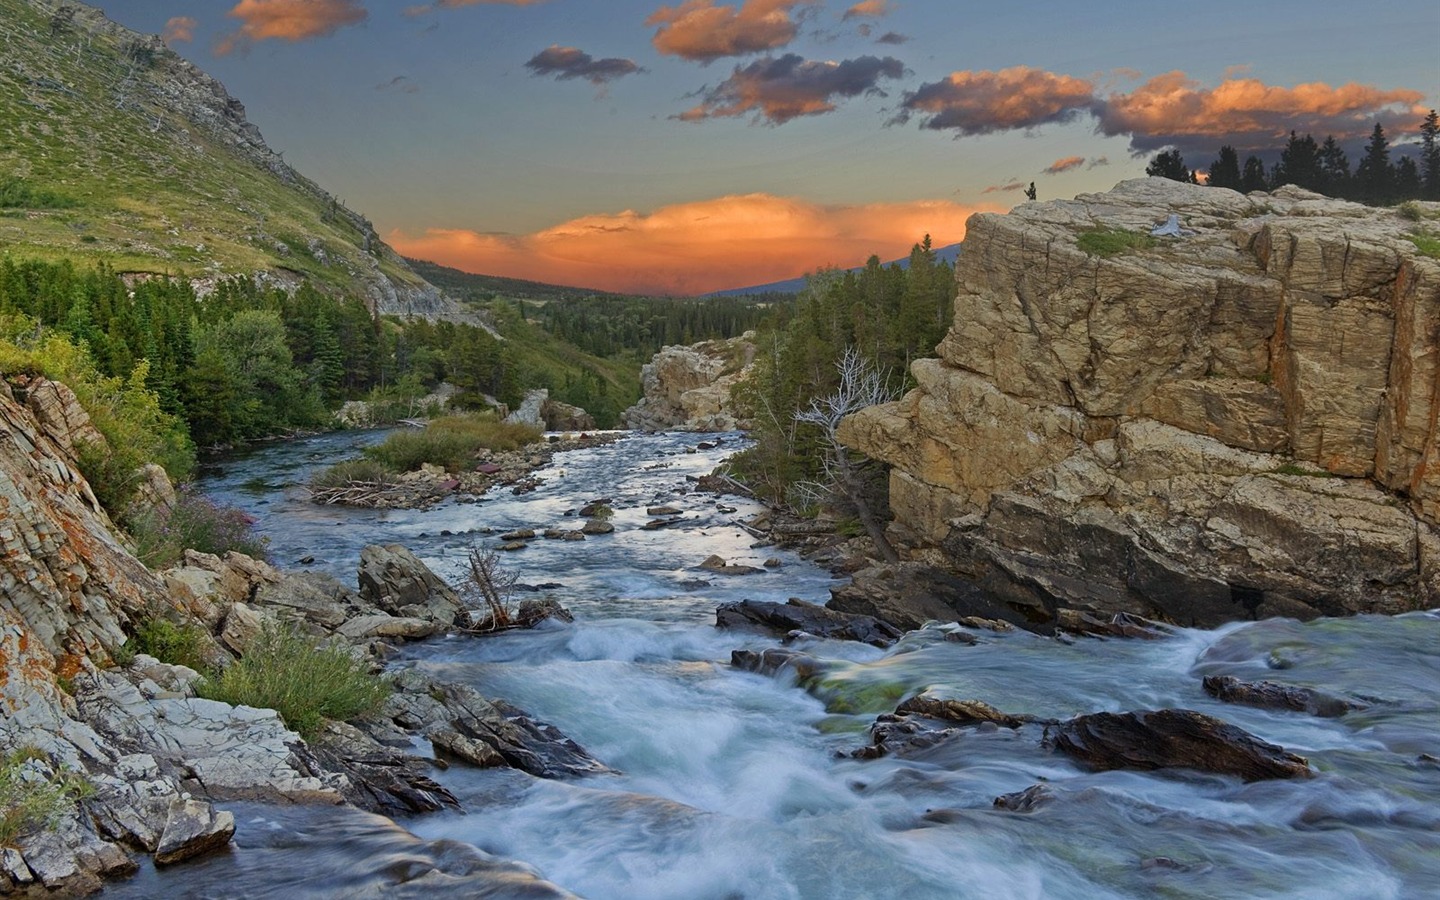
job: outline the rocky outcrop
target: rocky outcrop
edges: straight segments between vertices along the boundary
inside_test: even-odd
[[[14,387],[0,380],[0,610],[25,627],[69,675],[82,655],[104,660],[125,641],[125,624],[161,594],[161,582],[128,552],[113,535],[111,523],[74,463],[74,447],[99,436],[68,388],[35,378]]]
[[[844,421],[840,436],[848,445],[891,464],[892,533],[917,556],[965,578],[1026,622],[1050,622],[1065,608],[1106,616],[1123,612],[1189,625],[1277,615],[1307,617],[1426,608],[1440,599],[1440,265],[1404,238],[1414,224],[1394,211],[1335,201],[1292,188],[1250,196],[1155,178],[1124,182],[1110,192],[972,217],[958,271],[955,323],[933,358],[912,364],[917,387],[899,402],[868,409]],[[1175,212],[1193,236],[1154,239],[1154,246],[1103,258],[1082,249],[1083,233],[1098,228],[1148,229]]]
[[[709,341],[687,346],[666,346],[641,368],[643,398],[621,415],[626,427],[642,431],[674,430],[704,432],[732,431],[747,426],[736,414],[731,392],[755,357],[754,332],[748,332],[740,337],[722,341]]]
[[[797,632],[814,637],[857,641],[887,648],[901,636],[901,632],[889,624],[867,615],[845,613],[792,598],[787,604],[747,600],[721,605],[716,611],[716,625],[723,628],[754,627],[786,635]]]

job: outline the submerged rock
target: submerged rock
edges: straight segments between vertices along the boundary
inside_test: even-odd
[[[792,598],[786,603],[745,600],[720,606],[716,614],[716,625],[723,628],[755,626],[785,635],[797,630],[816,637],[857,641],[883,647],[893,644],[903,634],[897,628],[870,616],[840,612]]]
[[[1055,747],[1097,770],[1185,768],[1236,776],[1246,781],[1312,777],[1309,761],[1219,719],[1183,708],[1123,713],[1100,713],[1078,716],[1060,725],[1053,741]]]
[[[1205,691],[1220,700],[1265,708],[1294,710],[1325,718],[1339,717],[1356,710],[1368,708],[1363,704],[1311,689],[1265,681],[1255,682],[1244,682],[1232,676],[1206,676],[1202,683]]]

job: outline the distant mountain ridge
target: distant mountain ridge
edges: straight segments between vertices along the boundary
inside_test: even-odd
[[[370,222],[287,164],[246,118],[244,107],[219,82],[171,50],[158,36],[138,33],[108,20],[100,10],[67,0],[0,0],[0,247],[23,256],[101,260],[120,272],[180,275],[198,282],[241,274],[284,284],[312,283],[363,297],[375,312],[461,319],[463,311],[417,274],[378,235]]]
[[[798,277],[766,284],[711,292],[703,296],[710,297],[725,297],[767,293],[797,293],[805,288],[808,274]],[[953,265],[962,251],[962,244],[956,243],[934,250],[937,259]],[[906,270],[910,266],[908,256],[882,263],[882,266],[898,265]],[[845,270],[849,272],[858,272],[866,267],[862,265]]]

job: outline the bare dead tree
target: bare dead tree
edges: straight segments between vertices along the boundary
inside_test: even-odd
[[[820,428],[827,444],[824,467],[828,483],[824,488],[847,499],[854,507],[861,523],[883,557],[890,562],[898,562],[899,557],[865,496],[863,480],[857,470],[858,464],[850,458],[847,448],[838,439],[838,429],[843,418],[866,407],[886,403],[896,399],[898,393],[891,383],[889,373],[878,369],[860,354],[855,347],[849,346],[836,364],[841,384],[827,397],[812,399],[809,407],[794,413],[795,422],[815,425]]]
[[[500,562],[500,555],[494,551],[472,546],[467,558],[468,574],[467,582],[463,587],[464,594],[482,601],[488,611],[488,617],[476,620],[476,630],[495,631],[512,627],[513,623],[509,607],[509,601],[518,577],[518,573],[505,571]]]

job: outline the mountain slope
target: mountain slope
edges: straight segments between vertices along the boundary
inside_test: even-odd
[[[120,27],[89,6],[49,0],[0,0],[0,251],[41,258],[76,257],[103,260],[121,272],[166,273],[199,280],[260,272],[286,285],[305,279],[362,297],[378,312],[449,318],[459,310],[378,238],[370,222],[287,165],[246,119],[244,108],[221,84],[169,49],[159,38]]]

